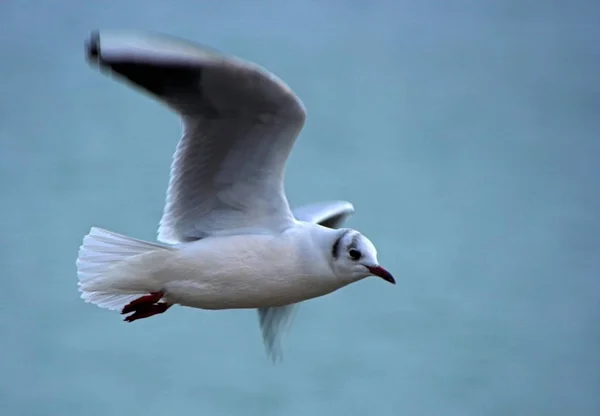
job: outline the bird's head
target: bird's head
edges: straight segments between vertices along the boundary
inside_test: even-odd
[[[332,268],[337,277],[345,281],[354,282],[371,275],[377,276],[390,283],[395,284],[395,279],[388,271],[379,265],[377,257],[377,251],[373,243],[366,237],[356,230],[346,228],[336,230],[331,247],[331,260]]]

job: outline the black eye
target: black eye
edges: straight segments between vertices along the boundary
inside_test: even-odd
[[[362,255],[362,253],[358,250],[353,248],[349,250],[349,256],[355,261],[360,259]]]

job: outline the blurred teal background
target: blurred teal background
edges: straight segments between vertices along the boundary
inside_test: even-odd
[[[600,415],[600,25],[600,4],[595,1],[361,1],[357,0],[291,1],[59,1],[3,0],[0,4],[0,262],[3,277],[0,310],[0,407],[3,415],[361,415],[543,415]],[[350,199],[358,209],[348,225],[364,231],[377,245],[381,262],[398,277],[397,287],[372,278],[303,305],[286,340],[284,364],[275,367],[266,359],[254,311],[209,312],[175,307],[167,314],[129,325],[119,315],[84,303],[77,292],[75,262],[81,239],[92,224],[153,241],[163,205],[171,157],[180,134],[179,120],[156,102],[86,66],[83,41],[96,29],[129,28],[162,32],[197,41],[257,62],[278,74],[300,95],[308,110],[308,122],[292,154],[287,171],[287,192],[293,205],[329,199]]]

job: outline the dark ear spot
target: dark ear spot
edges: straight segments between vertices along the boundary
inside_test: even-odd
[[[331,253],[333,258],[336,259],[338,258],[339,246],[341,239],[343,235],[340,235],[335,241],[332,247],[332,251]]]
[[[337,259],[339,256],[340,245],[341,241],[344,237],[349,231],[350,230],[345,230],[339,234],[338,238],[337,238],[332,246],[332,249],[331,254],[333,259]]]

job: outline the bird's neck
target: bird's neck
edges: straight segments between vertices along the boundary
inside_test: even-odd
[[[305,250],[309,251],[312,258],[319,259],[319,264],[327,268],[325,270],[329,275],[334,273],[331,260],[331,252],[334,242],[337,237],[338,230],[331,229],[317,224],[305,222],[299,222],[302,229],[305,237]],[[297,227],[298,230],[301,227]]]

